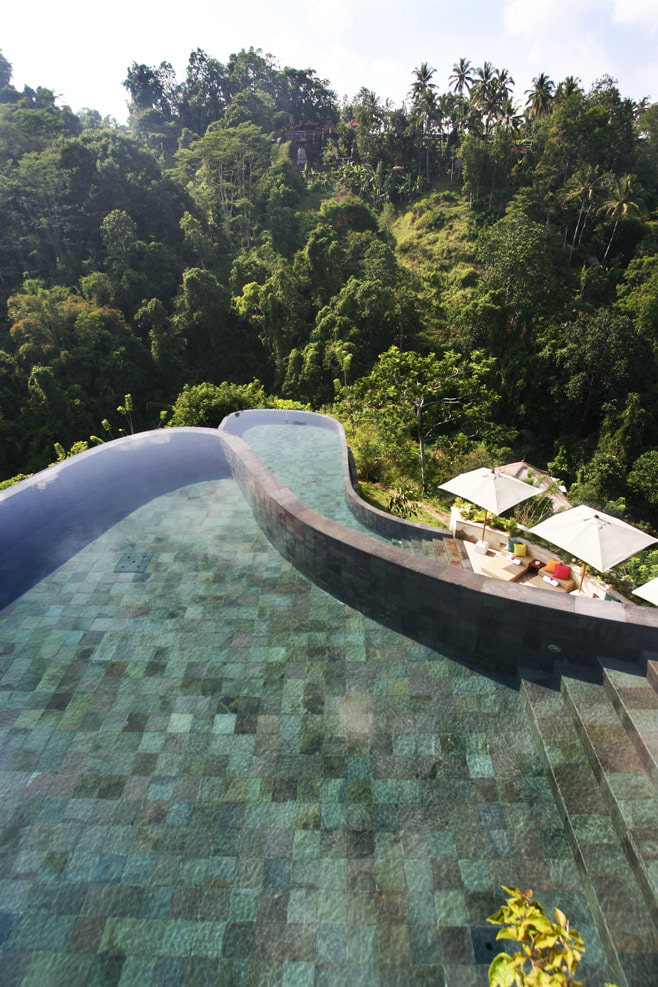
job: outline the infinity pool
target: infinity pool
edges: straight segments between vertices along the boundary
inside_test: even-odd
[[[281,482],[295,493],[307,505],[325,516],[346,526],[373,535],[372,530],[360,524],[345,502],[343,475],[341,469],[341,452],[339,438],[335,431],[322,427],[263,424],[248,428],[241,436]]]
[[[557,810],[526,725],[518,691],[510,683],[480,675],[372,622],[310,584],[275,551],[258,528],[233,479],[188,484],[138,507],[0,613],[0,849],[0,981],[4,984],[239,985],[487,985],[487,966],[498,947],[486,919],[503,900],[502,883],[532,888],[547,909],[558,903],[588,942],[582,973],[597,985],[607,977],[604,959]],[[319,511],[334,496],[328,476],[303,493]],[[270,436],[247,437],[265,459]],[[317,444],[311,444],[314,467],[321,461]]]

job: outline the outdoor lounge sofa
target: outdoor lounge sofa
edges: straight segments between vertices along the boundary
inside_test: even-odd
[[[538,588],[551,590],[565,593],[569,593],[577,588],[577,582],[571,577],[564,579],[558,578],[550,574],[545,573],[544,568],[537,573],[533,574],[529,579],[525,581],[525,585],[531,585]],[[553,579],[548,583],[547,578]]]
[[[571,566],[564,564],[557,558],[549,558],[543,567],[533,574],[527,582],[537,587],[566,593],[571,592],[576,589],[576,582],[572,575]]]
[[[511,556],[501,555],[496,555],[483,561],[481,570],[483,574],[506,581],[511,582],[519,580],[528,570],[532,558],[526,557],[517,558],[514,562]]]

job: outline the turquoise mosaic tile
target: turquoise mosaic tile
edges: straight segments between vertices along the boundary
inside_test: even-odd
[[[379,626],[323,593],[293,570],[266,541],[232,480],[189,486],[152,501],[103,535],[0,614],[0,980],[3,984],[130,985],[198,984],[303,985],[487,984],[486,916],[503,900],[499,885],[540,881],[548,900],[573,908],[595,962],[602,953],[575,866],[534,747],[516,688],[475,673]],[[150,557],[142,572],[115,571],[127,555]]]

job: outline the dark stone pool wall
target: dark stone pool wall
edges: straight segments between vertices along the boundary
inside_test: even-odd
[[[520,667],[548,670],[562,662],[598,668],[598,658],[619,658],[644,666],[647,655],[658,651],[658,612],[653,609],[555,593],[498,581],[429,559],[346,528],[314,512],[278,482],[235,431],[231,415],[220,427],[233,473],[267,537],[291,563],[326,591],[380,622],[448,656],[488,672],[514,672]],[[347,446],[340,424],[323,416],[312,416],[322,420],[322,427],[335,427],[342,441],[346,497],[365,524],[371,511],[370,526],[384,533],[381,512],[369,508],[354,491]],[[249,421],[249,411],[241,414],[240,433],[255,424],[275,423],[277,412],[259,412],[263,419]],[[421,538],[434,529],[422,529]],[[400,523],[392,519],[398,533]],[[417,526],[403,521],[405,528]]]
[[[234,475],[265,533],[282,554],[310,579],[342,601],[386,625],[450,657],[487,671],[515,671],[522,666],[548,670],[557,662],[596,666],[597,658],[620,658],[643,666],[647,654],[658,654],[658,610],[570,596],[500,582],[439,562],[340,525],[311,510],[277,480],[235,431],[244,430],[256,422],[249,416],[261,414],[263,422],[285,421],[291,413],[266,411],[230,416],[219,430],[187,428],[159,430],[120,439],[76,456],[0,493],[0,608],[6,606],[92,539],[149,499],[188,483]],[[346,499],[363,524],[393,540],[449,537],[434,529],[396,519],[366,505],[354,488],[355,478],[343,430],[332,418],[295,412],[295,420],[335,429],[340,438]]]

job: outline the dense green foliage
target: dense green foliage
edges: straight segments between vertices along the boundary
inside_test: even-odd
[[[225,409],[284,400],[333,411],[347,426],[363,475],[406,490],[430,489],[456,469],[522,457],[561,476],[573,497],[654,526],[658,523],[658,246],[655,216],[658,188],[658,105],[635,105],[606,77],[586,93],[574,77],[556,84],[541,74],[518,106],[509,72],[461,59],[454,65],[450,91],[439,94],[428,62],[413,70],[406,104],[391,108],[366,88],[343,105],[312,69],[279,68],[272,57],[249,48],[221,63],[200,50],[192,52],[183,81],[168,66],[131,65],[124,83],[132,101],[128,128],[88,110],[75,114],[44,88],[15,90],[8,61],[0,58],[0,479],[44,467],[58,450],[126,429],[124,395],[132,395],[131,428],[216,422]]]

